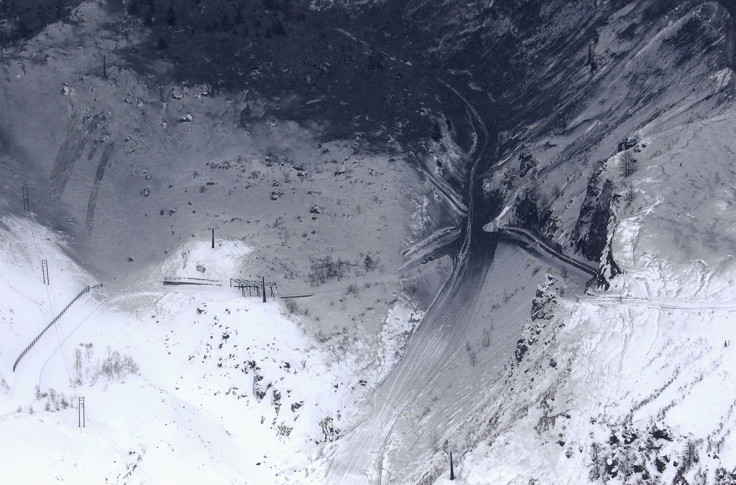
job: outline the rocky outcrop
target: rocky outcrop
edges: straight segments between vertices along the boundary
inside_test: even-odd
[[[585,198],[581,207],[579,216],[573,230],[572,239],[576,251],[590,261],[598,262],[608,241],[608,224],[612,214],[612,205],[617,199],[616,188],[611,180],[600,181],[598,174],[593,174],[587,186]]]

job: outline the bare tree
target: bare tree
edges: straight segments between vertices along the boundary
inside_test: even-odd
[[[627,206],[631,206],[631,205],[635,199],[635,195],[633,187],[630,183],[627,186],[626,191],[624,196],[624,200],[627,202]]]
[[[627,178],[636,172],[638,162],[631,153],[632,152],[627,151],[621,155],[620,164],[621,174],[623,178]]]

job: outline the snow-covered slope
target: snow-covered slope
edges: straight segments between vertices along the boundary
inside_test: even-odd
[[[341,362],[319,342],[307,335],[298,320],[285,318],[283,302],[241,298],[239,290],[228,286],[227,277],[248,266],[253,254],[241,241],[225,241],[214,250],[206,244],[192,243],[172,254],[162,267],[143,280],[113,293],[98,289],[71,307],[12,371],[15,358],[72,295],[69,291],[90,282],[90,278],[62,252],[59,238],[29,221],[6,217],[2,228],[3,260],[1,376],[2,387],[0,428],[7,439],[3,440],[0,465],[4,479],[14,483],[48,483],[58,479],[81,483],[243,483],[289,483],[289,473],[304,469],[320,443],[334,440],[356,401],[388,371],[406,333],[418,319],[404,303],[396,302],[381,336],[383,345],[378,348],[388,365],[366,367],[376,350],[348,352]],[[198,267],[205,266],[211,279],[223,279],[224,286],[161,286],[163,276],[199,277]],[[36,252],[49,260],[51,285],[44,285],[35,257]],[[79,429],[79,397],[85,400],[86,428]]]
[[[554,284],[543,286],[539,294],[545,309],[541,317],[531,317],[519,343],[525,350],[503,381],[503,389],[513,390],[513,397],[494,401],[484,412],[485,420],[478,434],[482,442],[458,468],[459,483],[527,483],[530,478],[541,481],[635,483],[731,483],[736,465],[733,413],[736,391],[733,384],[734,361],[732,343],[736,330],[732,323],[736,306],[733,291],[736,266],[733,262],[732,205],[734,132],[736,110],[729,106],[709,118],[696,119],[668,129],[643,128],[638,170],[628,178],[635,194],[631,201],[622,197],[615,205],[610,250],[622,273],[612,279],[609,291],[570,296],[561,294]]]
[[[271,255],[258,268],[296,290],[310,286],[311,264],[330,256],[360,268],[366,256],[372,255],[375,280],[395,278],[395,269],[402,264],[401,250],[439,229],[457,223],[457,215],[448,203],[433,196],[434,190],[406,160],[412,156],[394,141],[379,149],[366,145],[358,135],[344,139],[327,138],[323,125],[280,118],[266,111],[284,101],[259,95],[258,80],[254,78],[237,91],[216,96],[212,85],[179,83],[167,78],[174,66],[160,59],[156,65],[158,77],[136,71],[143,68],[126,62],[125,53],[144,48],[148,33],[141,24],[100,2],[87,1],[74,10],[74,22],[54,22],[36,36],[5,48],[4,62],[0,64],[0,96],[3,108],[0,118],[0,167],[6,175],[1,182],[8,209],[20,213],[22,186],[29,187],[31,208],[44,224],[68,235],[75,258],[111,285],[124,284],[147,272],[149,263],[157,267],[170,251],[193,240],[205,240],[213,226],[218,236],[241,239]],[[412,216],[422,205],[435,216],[420,226],[410,224]],[[106,77],[102,77],[101,53],[107,55]]]

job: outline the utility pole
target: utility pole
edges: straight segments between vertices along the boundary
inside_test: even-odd
[[[450,456],[450,480],[453,481],[454,481],[455,477],[454,472],[454,468],[453,461],[452,452],[451,450],[449,454]]]
[[[29,212],[30,212],[29,191],[29,190],[28,186],[23,186],[22,189],[23,205],[24,211]]]
[[[450,445],[449,440],[445,440],[443,447],[442,446],[443,451],[447,452],[449,454],[450,466],[450,480],[453,481],[455,480],[454,467],[452,451],[453,451],[453,447]]]
[[[215,225],[207,227],[207,230],[209,230],[211,234],[211,248],[215,250],[215,230],[220,228],[218,227],[220,226]]]
[[[78,408],[78,427],[82,428],[86,427],[86,414],[85,401],[85,397],[79,397]]]
[[[262,275],[255,275],[262,278],[259,286],[257,281],[253,283],[256,283],[255,290],[256,288],[257,293],[261,293],[262,295],[263,302],[266,303],[267,299],[265,288],[265,276],[270,276],[266,274]]]
[[[106,69],[106,55],[98,53],[102,58],[103,64],[103,68],[102,75],[103,79],[105,79],[107,78]]]
[[[41,263],[42,263],[42,271],[43,283],[47,285],[50,285],[49,272],[48,267],[48,263],[46,259],[43,259]]]

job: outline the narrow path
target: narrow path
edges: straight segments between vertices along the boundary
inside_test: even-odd
[[[417,243],[402,253],[404,257],[409,258],[396,271],[401,274],[405,273],[420,265],[447,253],[447,248],[457,240],[461,235],[461,230],[457,227],[447,227],[439,230],[423,240]]]
[[[725,302],[701,300],[667,300],[651,299],[643,297],[627,297],[605,296],[589,296],[576,298],[578,302],[604,306],[618,306],[625,304],[628,306],[640,306],[661,309],[692,310],[711,310],[736,311],[736,302]]]
[[[531,253],[543,253],[551,257],[558,262],[587,274],[594,278],[598,276],[598,268],[592,265],[572,258],[562,253],[561,249],[552,246],[549,241],[545,241],[537,235],[530,231],[521,227],[506,227],[495,230],[500,239],[512,242]]]

